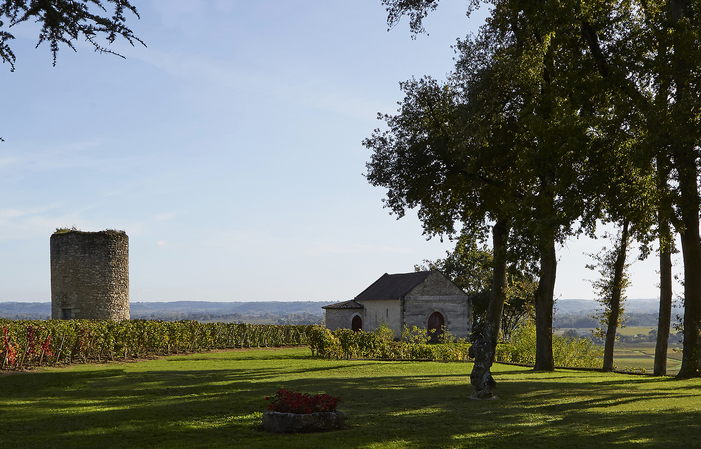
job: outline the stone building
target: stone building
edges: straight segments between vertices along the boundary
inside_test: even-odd
[[[129,294],[129,241],[125,232],[109,230],[97,232],[87,232],[75,230],[58,230],[50,238],[52,319],[98,319],[121,320],[130,319]]]
[[[438,270],[399,274],[385,274],[352,300],[325,306],[326,327],[331,330],[346,328],[356,330],[371,331],[377,329],[383,322],[394,331],[395,338],[399,338],[405,325],[410,328],[415,326],[429,330],[435,330],[436,335],[440,334],[444,327],[453,335],[459,338],[468,337],[471,331],[471,303],[466,293],[439,271]]]

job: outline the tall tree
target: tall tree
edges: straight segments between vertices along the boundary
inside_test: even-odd
[[[426,233],[430,235],[456,233],[456,222],[467,228],[483,229],[491,225],[493,256],[493,287],[485,321],[478,326],[480,332],[474,332],[475,363],[471,377],[476,398],[492,395],[493,383],[490,372],[506,295],[507,248],[511,225],[511,213],[517,208],[515,202],[519,194],[518,178],[510,175],[514,161],[514,117],[508,114],[509,105],[503,102],[506,86],[495,82],[488,57],[472,59],[474,70],[464,73],[465,78],[459,84],[452,79],[442,84],[427,78],[400,83],[406,95],[396,116],[381,116],[390,128],[383,132],[378,130],[363,144],[374,152],[369,163],[367,177],[371,184],[388,188],[386,204],[401,217],[407,208],[417,208]],[[473,52],[489,56],[489,42],[469,46]]]
[[[652,130],[644,141],[648,148],[649,157],[654,161],[656,180],[656,191],[658,195],[657,212],[657,232],[660,271],[659,294],[660,299],[659,308],[657,337],[654,366],[654,375],[667,375],[667,357],[673,296],[672,255],[675,251],[673,228],[681,229],[674,207],[676,192],[670,185],[672,170],[672,162],[669,158],[669,139],[658,130],[664,129],[670,121],[669,112],[669,100],[672,94],[671,78],[663,71],[651,69],[651,73],[647,85],[652,87],[650,107],[647,116],[647,122],[643,128]],[[655,8],[650,9],[649,5],[644,5],[646,32],[641,34],[649,36],[645,47],[654,49],[654,67],[662,68],[668,65],[670,48],[669,36],[665,28],[656,24],[653,18],[660,17],[660,11],[655,12]]]
[[[558,33],[558,27],[567,27],[567,22],[552,22],[554,4],[548,3],[545,14],[541,3],[515,1],[495,1],[491,17],[476,39],[467,39],[457,44],[460,52],[453,81],[459,86],[468,85],[472,94],[464,97],[464,109],[479,117],[487,117],[490,122],[471,121],[489,132],[491,147],[508,146],[511,157],[508,171],[518,192],[509,205],[512,226],[523,255],[532,254],[534,243],[537,257],[534,261],[539,268],[540,280],[536,295],[536,323],[538,330],[536,370],[554,370],[552,351],[552,319],[557,260],[554,246],[572,232],[573,223],[579,218],[586,203],[586,190],[581,178],[582,166],[586,162],[587,124],[582,118],[581,106],[572,94],[573,77],[559,70],[563,60],[581,58],[581,43],[574,41],[565,33]],[[395,24],[404,13],[410,15],[413,32],[422,32],[421,19],[437,5],[437,1],[408,1],[387,1],[390,25]],[[473,83],[476,61],[489,61],[483,73],[489,73],[489,83]],[[499,123],[508,123],[509,136],[496,129]],[[587,78],[594,70],[585,67],[577,73]],[[488,115],[483,112],[484,104],[496,105]],[[488,55],[478,50],[489,48]],[[473,1],[469,7],[477,6],[479,2]],[[497,320],[490,315],[489,321]]]
[[[468,6],[468,12],[482,3],[492,4],[492,14],[485,28],[524,37],[520,42],[528,44],[534,40],[544,52],[534,54],[533,62],[542,56],[542,96],[534,107],[542,124],[559,123],[548,115],[559,102],[547,100],[563,98],[577,105],[579,117],[587,117],[589,137],[604,144],[598,150],[594,144],[588,162],[597,160],[596,151],[613,152],[626,148],[619,156],[642,170],[652,167],[659,171],[660,182],[655,201],[662,205],[663,198],[671,198],[672,214],[668,206],[658,207],[660,222],[658,226],[664,275],[660,309],[664,312],[669,294],[667,244],[671,239],[665,229],[668,222],[674,225],[681,238],[684,261],[684,353],[679,378],[701,377],[701,235],[699,225],[700,200],[699,193],[701,133],[701,69],[701,4],[691,0],[605,0],[598,2],[583,2],[576,0],[533,2],[518,0],[472,0]],[[438,0],[383,0],[388,12],[388,21],[392,27],[403,16],[409,16],[413,33],[423,32],[422,19],[439,4]],[[532,220],[543,223],[537,241],[540,249],[543,286],[537,297],[546,297],[555,274],[549,234],[552,229],[546,220]],[[552,194],[553,186],[563,186],[543,169],[540,185],[541,200],[536,209],[543,212],[559,210],[550,206],[551,198],[560,199],[559,193]],[[634,146],[625,147],[615,136],[625,135],[628,130],[643,138]],[[600,198],[635,201],[636,195],[616,198],[604,193]],[[598,217],[596,212],[583,216],[585,223]],[[646,228],[632,219],[641,234]],[[518,219],[514,216],[514,231],[520,229]],[[538,336],[548,334],[546,327],[541,327]],[[606,208],[593,204],[593,211]],[[539,126],[543,129],[553,130],[550,126]]]
[[[440,84],[434,80],[426,78],[400,83],[406,95],[397,116],[381,115],[389,127],[387,131],[376,130],[372,137],[362,143],[374,152],[367,166],[367,179],[371,184],[388,188],[385,204],[401,217],[406,209],[417,208],[425,233],[431,236],[441,234],[454,235],[459,229],[455,228],[456,221],[469,228],[484,229],[492,220],[493,265],[493,299],[490,303],[487,320],[493,328],[489,336],[495,346],[506,290],[507,241],[510,228],[509,210],[513,206],[507,199],[514,196],[513,179],[507,175],[510,158],[508,145],[485,147],[488,136],[475,134],[465,137],[472,129],[489,135],[489,131],[475,125],[474,121],[486,118],[463,111],[460,93],[449,84]]]
[[[701,49],[698,44],[701,37],[701,4],[687,0],[641,0],[626,6],[635,12],[630,21],[638,32],[633,41],[629,32],[613,38],[620,42],[639,42],[641,46],[636,58],[637,64],[622,65],[613,53],[603,54],[602,63],[609,73],[618,73],[617,80],[609,79],[612,91],[624,86],[632,104],[641,111],[648,152],[646,157],[654,163],[658,174],[658,233],[660,242],[661,270],[660,324],[664,333],[664,326],[661,322],[671,305],[671,261],[669,257],[672,239],[669,223],[675,227],[680,236],[684,263],[684,344],[681,369],[678,378],[701,377],[701,235],[699,225],[700,199],[699,194],[701,121],[697,112],[701,106]],[[662,364],[664,344],[660,344],[656,350],[658,362]],[[655,371],[662,372],[661,365]],[[610,48],[617,43],[612,41]]]
[[[671,318],[673,293],[672,282],[673,278],[672,271],[672,254],[675,249],[672,232],[670,224],[673,216],[673,211],[669,197],[669,191],[668,182],[669,170],[658,165],[657,169],[658,189],[661,198],[658,207],[657,215],[658,219],[659,263],[660,280],[659,287],[660,302],[659,304],[657,338],[656,342],[653,375],[664,376],[667,372],[667,357]]]
[[[684,335],[682,363],[678,376],[682,378],[701,377],[701,234],[699,226],[700,201],[699,194],[699,147],[701,143],[701,125],[698,111],[701,105],[701,49],[698,44],[701,39],[701,4],[688,0],[669,0],[663,19],[664,28],[669,32],[672,50],[669,55],[669,67],[657,67],[662,77],[667,72],[673,88],[673,93],[668,104],[671,120],[664,129],[670,142],[670,157],[676,170],[679,193],[678,209],[681,217],[681,223],[679,228],[684,262]]]

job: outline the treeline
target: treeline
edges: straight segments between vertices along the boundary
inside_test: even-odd
[[[192,320],[208,323],[214,322],[264,324],[321,324],[323,320],[323,311],[320,306],[327,304],[323,302],[302,301],[286,302],[281,301],[259,302],[234,302],[179,301],[175,302],[153,303],[134,302],[130,304],[130,313],[131,319],[174,321]],[[51,306],[50,302],[40,303],[0,302],[0,318],[15,320],[47,320],[51,318]]]
[[[230,302],[190,301],[174,301],[172,302],[131,302],[130,309],[133,318],[150,313],[176,312],[183,313],[206,313],[218,315],[233,314],[239,313],[243,315],[258,316],[267,314],[276,315],[301,314],[306,313],[314,315],[319,315],[323,314],[322,306],[327,305],[329,302],[309,301],[264,301]]]
[[[595,328],[600,326],[600,322],[598,318],[586,315],[559,315],[554,318],[553,325],[556,328]],[[628,326],[645,326],[656,327],[658,324],[658,313],[630,313],[625,315],[625,324]]]
[[[131,359],[151,356],[197,352],[216,349],[271,347],[308,344],[308,332],[313,326],[295,325],[262,325],[238,323],[201,323],[194,321],[169,322],[140,320],[110,321],[85,320],[15,321],[0,319],[1,338],[0,343],[0,370],[25,369],[40,366],[49,366],[82,362],[98,362]]]
[[[617,334],[616,337],[619,342],[628,344],[645,343],[653,343],[657,342],[657,331],[653,329],[648,334],[627,335]],[[571,338],[585,338],[590,340],[597,345],[604,345],[605,339],[597,336],[588,330],[578,332],[574,329],[570,329],[564,332],[563,336]],[[678,332],[674,333],[670,333],[668,337],[668,345],[676,345],[682,343],[683,339],[683,332]]]
[[[321,324],[323,321],[323,315],[315,315],[308,313],[298,313],[279,315],[268,313],[260,315],[247,315],[239,313],[206,313],[204,312],[194,313],[172,312],[164,311],[162,312],[140,313],[132,313],[132,319],[160,320],[167,321],[172,321],[193,320],[204,323],[220,322],[227,323],[275,324],[293,324],[298,325]]]
[[[48,302],[44,303],[0,302],[0,318],[5,318],[15,320],[43,320],[50,319],[51,311],[51,303]]]

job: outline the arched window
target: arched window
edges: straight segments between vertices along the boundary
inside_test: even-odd
[[[429,316],[428,321],[427,328],[429,337],[431,342],[438,342],[439,338],[443,335],[443,331],[445,322],[444,316],[439,312],[434,312]]]
[[[359,315],[355,315],[352,320],[351,327],[352,331],[356,332],[362,330],[362,319]]]

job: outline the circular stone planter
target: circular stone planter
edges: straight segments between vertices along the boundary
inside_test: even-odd
[[[264,430],[275,433],[291,433],[314,432],[342,429],[344,425],[345,419],[344,413],[340,411],[332,412],[322,412],[307,414],[287,413],[268,411],[263,414],[262,419],[262,425]]]

